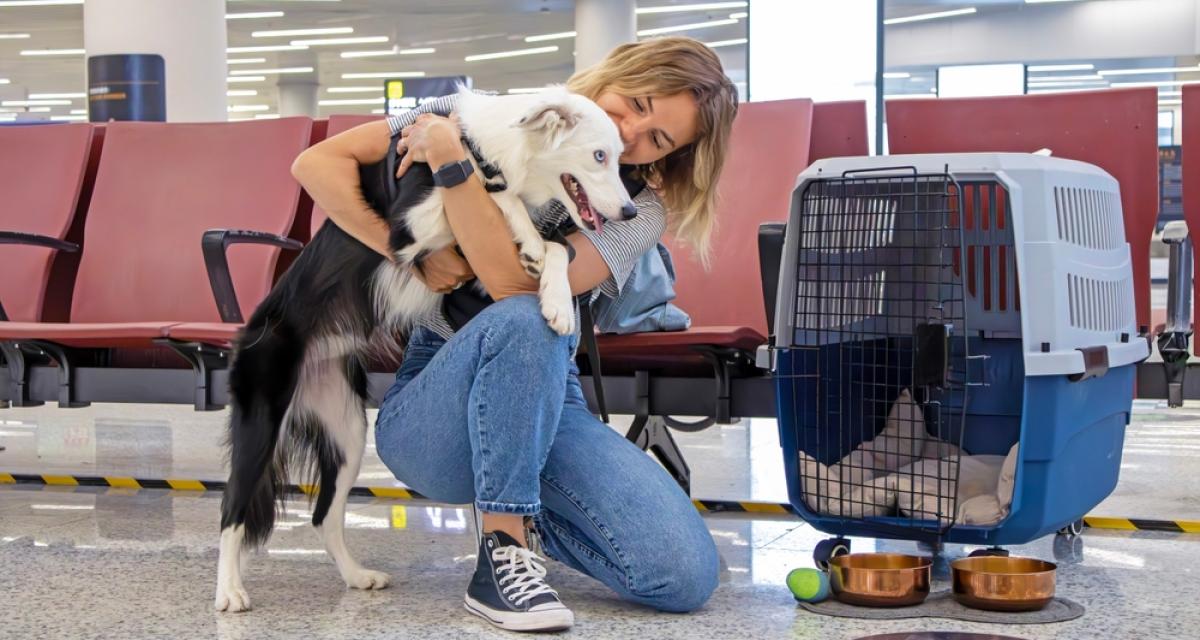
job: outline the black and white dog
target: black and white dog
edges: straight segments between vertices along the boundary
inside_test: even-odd
[[[232,409],[229,429],[230,473],[222,504],[220,551],[215,606],[220,611],[242,611],[251,607],[241,576],[247,551],[267,541],[290,476],[316,487],[312,520],[348,587],[376,590],[388,586],[388,575],[361,567],[349,553],[342,537],[346,501],[360,468],[366,438],[364,355],[394,347],[395,336],[437,308],[440,298],[413,276],[422,256],[455,242],[428,166],[415,163],[397,184],[388,160],[360,168],[364,197],[392,229],[390,244],[397,261],[388,261],[332,224],[325,224],[255,312],[237,341],[230,379]],[[477,152],[502,174],[507,188],[491,193],[507,221],[527,271],[539,279],[542,313],[553,330],[564,335],[574,331],[575,317],[567,275],[567,249],[540,236],[531,215],[553,200],[563,202],[576,226],[599,230],[605,219],[632,217],[633,206],[618,174],[617,160],[623,148],[616,126],[594,102],[555,86],[534,95],[486,96],[461,89],[457,103],[460,125]]]

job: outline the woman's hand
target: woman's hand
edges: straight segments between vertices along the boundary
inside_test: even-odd
[[[446,163],[464,159],[465,154],[462,148],[461,133],[456,115],[445,117],[427,113],[419,116],[413,124],[403,128],[395,151],[403,156],[397,169],[396,178],[401,177],[414,162],[428,163],[436,169]]]
[[[450,246],[428,255],[421,263],[420,268],[416,270],[417,277],[430,289],[441,294],[447,294],[463,285],[476,277],[469,264],[456,250],[456,246]]]

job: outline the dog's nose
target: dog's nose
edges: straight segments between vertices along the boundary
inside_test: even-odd
[[[622,206],[621,210],[622,220],[628,220],[633,219],[637,214],[637,209],[633,202],[627,202]]]

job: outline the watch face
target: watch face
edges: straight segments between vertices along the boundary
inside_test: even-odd
[[[435,183],[441,186],[455,186],[466,180],[470,173],[469,166],[469,162],[463,161],[445,165],[439,169],[434,175]]]

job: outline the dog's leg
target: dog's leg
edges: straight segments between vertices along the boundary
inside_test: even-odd
[[[560,335],[569,335],[575,331],[575,314],[568,275],[569,257],[565,247],[557,243],[547,242],[545,246],[546,253],[544,270],[539,281],[539,298],[542,314],[552,329]]]
[[[252,349],[241,349],[230,374],[230,388],[233,404],[229,428],[230,470],[221,505],[221,528],[215,608],[220,611],[239,612],[251,607],[242,579],[249,548],[265,543],[273,528],[278,488],[285,482],[276,463],[276,448],[281,426],[287,419],[295,385],[295,372],[302,365],[296,354],[302,351],[301,345],[272,333],[265,333]]]
[[[546,243],[537,230],[524,204],[519,198],[508,196],[500,196],[495,199],[505,218],[518,249],[520,262],[530,277],[540,279],[546,267],[547,250]]]
[[[308,372],[298,397],[306,412],[315,420],[322,446],[318,448],[318,467],[320,471],[320,488],[313,515],[313,525],[321,536],[343,579],[349,587],[364,589],[382,589],[389,585],[388,574],[363,568],[350,554],[344,542],[344,523],[347,498],[359,472],[365,444],[366,430],[365,402],[366,386],[365,372],[354,357],[326,360],[315,370]]]
[[[570,335],[575,329],[575,317],[567,271],[569,264],[569,257],[565,247],[557,243],[545,241],[538,232],[523,202],[514,196],[501,195],[494,198],[503,213],[518,246],[521,262],[530,276],[539,280],[539,296],[542,313],[552,329],[560,335]]]
[[[250,609],[250,601],[243,585],[241,575],[244,570],[245,557],[247,553],[244,547],[244,525],[240,524],[222,529],[220,537],[218,568],[218,583],[214,607],[219,611],[240,612]]]

